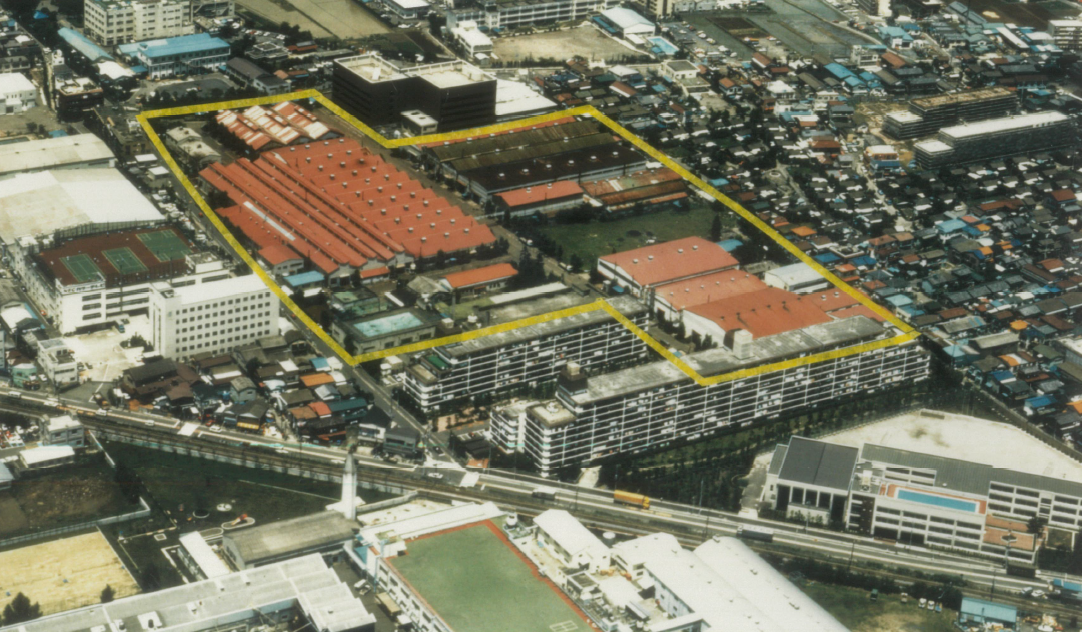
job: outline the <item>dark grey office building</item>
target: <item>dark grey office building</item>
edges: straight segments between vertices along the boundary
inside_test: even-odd
[[[403,113],[420,111],[435,120],[439,132],[473,128],[493,124],[496,120],[496,100],[497,80],[492,76],[466,62],[457,61],[405,68],[399,68],[374,53],[335,60],[334,64],[332,100],[365,123],[373,126],[404,122]]]

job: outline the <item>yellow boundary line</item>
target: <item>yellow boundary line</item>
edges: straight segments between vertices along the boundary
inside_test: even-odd
[[[353,365],[398,354],[406,354],[482,337],[574,315],[604,310],[662,356],[699,384],[705,386],[852,355],[905,343],[919,336],[918,332],[860,291],[844,282],[786,239],[770,226],[673,160],[591,106],[583,106],[487,127],[418,137],[387,139],[314,89],[287,94],[147,111],[138,114],[137,119],[153,144],[178,180],[226,241],[293,314],[347,363]],[[686,180],[750,223],[802,262],[810,266],[833,285],[882,317],[903,333],[891,338],[713,376],[704,376],[620,313],[602,298],[593,303],[463,333],[355,356],[348,353],[297,305],[236,239],[183,172],[150,123],[152,119],[261,105],[301,99],[315,100],[385,148],[390,148],[482,136],[573,116],[592,117],[654,159],[678,173]]]

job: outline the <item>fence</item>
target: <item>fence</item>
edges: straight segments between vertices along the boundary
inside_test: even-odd
[[[140,509],[129,513],[62,527],[58,527],[23,535],[0,540],[0,548],[5,548],[13,545],[26,543],[65,534],[86,531],[91,531],[103,526],[125,522],[148,517],[152,513],[144,498],[139,498]]]

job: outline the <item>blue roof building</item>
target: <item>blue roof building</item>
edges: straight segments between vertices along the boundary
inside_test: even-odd
[[[986,623],[997,624],[1017,629],[1017,621],[1018,617],[1017,608],[1003,604],[964,596],[959,612],[959,623],[973,623],[982,624]]]
[[[85,57],[92,63],[113,60],[113,57],[100,47],[92,42],[79,32],[69,28],[65,27],[58,30],[59,37],[78,53]]]
[[[215,70],[227,62],[230,55],[230,45],[224,41],[205,33],[146,41],[118,46],[120,54],[147,68],[147,77],[154,79],[203,73]]]

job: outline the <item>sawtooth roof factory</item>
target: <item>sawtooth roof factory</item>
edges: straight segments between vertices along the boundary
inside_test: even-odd
[[[491,230],[380,156],[365,149],[355,140],[341,138],[265,151],[255,161],[244,158],[227,165],[214,164],[200,172],[206,187],[226,194],[231,204],[218,212],[237,229],[259,250],[289,248],[332,280],[363,271],[407,265],[410,261],[469,250],[496,241]]]

